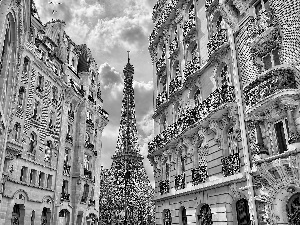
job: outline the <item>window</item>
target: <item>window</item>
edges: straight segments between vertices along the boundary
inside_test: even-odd
[[[90,170],[90,158],[92,157],[88,156],[90,155],[84,154],[84,167],[86,170]]]
[[[56,105],[57,103],[58,95],[58,91],[57,87],[53,86],[52,89],[52,100]]]
[[[34,225],[35,215],[35,211],[33,210],[31,214],[31,225]]]
[[[35,133],[36,132],[31,132],[30,136],[29,151],[30,153],[34,153],[35,151],[35,150],[37,143],[37,137]]]
[[[45,179],[45,173],[41,172],[39,174],[39,186],[44,187]]]
[[[36,120],[39,118],[40,104],[41,103],[37,100],[35,100],[34,104],[33,108],[34,106],[33,110],[33,114],[32,118]]]
[[[280,154],[286,151],[287,151],[288,131],[288,123],[287,119],[284,119],[274,124],[274,126],[276,134],[277,143],[278,149],[278,153]]]
[[[186,208],[184,207],[182,207],[181,212],[181,224],[183,225],[187,225],[187,221]]]
[[[200,89],[197,89],[194,94],[194,100],[196,107],[198,104],[199,106],[202,101],[202,98]]]
[[[13,138],[17,143],[19,141],[20,137],[21,126],[20,123],[16,122],[13,129]]]
[[[84,204],[87,200],[89,192],[89,186],[90,185],[86,184],[84,186],[83,194],[81,202],[84,202]]]
[[[25,89],[22,85],[22,87],[20,87],[18,95],[18,104],[21,108],[23,106],[25,94]]]
[[[49,190],[52,186],[52,178],[53,176],[52,175],[48,175],[47,180],[47,188],[49,188]]]
[[[237,201],[236,206],[237,215],[238,225],[246,225],[251,224],[250,216],[248,207],[248,203],[246,199],[241,199]]]
[[[171,214],[170,210],[166,209],[163,211],[163,224],[166,225],[171,225],[172,221]]]
[[[48,140],[46,144],[45,154],[44,158],[45,162],[50,162],[52,153],[53,146],[52,141]]]
[[[24,59],[23,70],[23,74],[28,74],[29,70],[29,64],[30,62],[28,58],[26,56]]]
[[[165,172],[166,180],[169,180],[170,172],[170,168],[169,163],[166,163],[165,165],[166,171]]]
[[[64,163],[67,164],[68,164],[69,160],[69,151],[67,148],[65,151],[64,159]]]
[[[234,132],[233,126],[230,126],[227,132],[227,138],[228,148],[228,152],[230,155],[233,154],[238,153],[238,144],[236,140],[236,138]]]
[[[72,65],[75,69],[75,58],[73,56],[72,61]]]
[[[183,156],[181,154],[180,161],[181,173],[184,173],[185,171],[185,160]]]
[[[212,215],[211,210],[209,206],[209,205],[206,204],[202,206],[198,215],[197,214],[199,224],[213,224],[212,219]]]
[[[41,93],[43,91],[44,85],[44,77],[43,76],[39,74],[37,80],[37,91],[38,89]]]
[[[36,181],[37,171],[33,169],[31,169],[30,176],[30,183],[34,185],[36,184]]]
[[[160,121],[161,125],[161,132],[165,130],[167,128],[167,124],[166,117],[167,116],[163,115],[160,120],[161,122]]]
[[[275,66],[280,64],[280,61],[279,52],[278,48],[276,48],[272,50],[268,53],[262,57],[263,64],[264,68],[265,71]]]
[[[54,128],[55,120],[55,116],[54,111],[51,110],[49,114],[49,126],[48,124],[49,128],[49,129],[53,129]]]
[[[21,169],[21,172],[20,181],[26,182],[27,180],[27,178],[28,168],[23,166]]]
[[[62,192],[63,194],[67,194],[68,192],[68,181],[67,180],[63,180]]]

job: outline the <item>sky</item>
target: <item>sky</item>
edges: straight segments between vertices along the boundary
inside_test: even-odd
[[[115,152],[120,120],[122,94],[123,90],[123,69],[127,62],[127,51],[130,51],[130,62],[135,67],[134,81],[137,127],[141,154],[144,156],[144,165],[152,185],[154,184],[153,169],[147,158],[147,144],[153,137],[153,96],[152,65],[150,56],[148,50],[149,43],[148,38],[153,28],[153,24],[151,19],[152,9],[156,0],[34,0],[40,17],[43,24],[54,19],[60,19],[66,22],[65,31],[76,44],[81,44],[85,43],[90,48],[99,68],[100,79],[102,91],[103,107],[109,114],[109,122],[103,131],[103,143],[101,157],[102,164],[105,168],[109,168],[112,162],[111,157]],[[52,1],[53,5],[48,3]]]

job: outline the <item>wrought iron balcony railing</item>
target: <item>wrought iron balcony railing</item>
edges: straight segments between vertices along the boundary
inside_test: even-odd
[[[249,107],[254,105],[271,95],[275,93],[276,91],[286,89],[295,89],[297,88],[294,70],[290,68],[276,67],[277,68],[272,68],[266,72],[266,73],[259,77],[247,86],[244,89],[244,97],[246,106]]]
[[[200,58],[196,56],[193,56],[192,60],[191,60],[186,64],[184,69],[183,72],[185,76],[186,77],[187,77],[193,74],[202,67],[201,66]]]
[[[210,56],[220,48],[223,44],[228,43],[227,32],[227,30],[225,29],[218,29],[218,31],[214,34],[212,36],[209,40],[208,44],[207,44],[209,56]]]
[[[183,81],[184,81],[182,76],[177,76],[173,78],[170,83],[169,88],[169,94],[170,96],[177,91],[183,87]]]
[[[66,193],[61,193],[61,201],[70,201],[70,194]]]
[[[160,189],[161,196],[162,195],[168,193],[169,193],[169,180],[162,180],[164,181],[160,181],[159,185]]]
[[[192,171],[192,181],[193,185],[197,185],[201,183],[204,183],[207,179],[208,177],[207,166],[200,166],[197,168],[193,168]]]
[[[222,172],[225,177],[233,175],[239,172],[240,170],[240,162],[239,153],[235,153],[221,159],[222,165]]]
[[[63,170],[63,174],[69,176],[70,176],[70,170],[71,166],[67,164],[69,163],[65,162],[64,161]]]
[[[156,108],[157,108],[162,104],[166,102],[168,98],[167,97],[167,92],[165,91],[161,91],[163,92],[159,93],[156,99]]]
[[[170,57],[171,57],[178,52],[179,48],[179,43],[177,38],[176,36],[170,44],[169,49],[169,53]]]
[[[195,30],[196,32],[196,18],[194,14],[190,14],[192,15],[188,18],[190,19],[184,23],[183,30],[183,35],[184,39],[188,38]]]
[[[235,100],[234,87],[225,85],[216,90],[212,93],[201,103],[195,106],[195,107],[184,112],[182,116],[178,118],[178,121],[170,125],[162,132],[155,137],[152,141],[148,143],[148,151],[150,155],[158,148],[163,148],[169,141],[178,137],[185,129],[194,124],[200,121],[205,119],[209,114],[216,110],[222,105],[228,103],[234,102]]]
[[[185,173],[181,173],[183,174],[180,174],[176,176],[175,177],[175,189],[177,190],[184,189],[185,187]]]
[[[166,60],[164,55],[160,58],[159,58],[156,64],[156,71],[158,75],[160,73],[163,72],[166,67]]]

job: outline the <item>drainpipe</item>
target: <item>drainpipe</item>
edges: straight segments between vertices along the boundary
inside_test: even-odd
[[[241,88],[238,71],[237,56],[235,45],[235,38],[233,32],[233,31],[228,25],[228,40],[230,44],[230,48],[232,52],[233,70],[233,79],[236,92],[236,98],[238,110],[238,112],[240,119],[240,125],[242,142],[244,158],[244,169],[246,174],[247,186],[242,188],[247,191],[247,193],[249,197],[249,201],[248,202],[249,206],[249,210],[251,222],[252,225],[258,225],[258,223],[256,207],[255,203],[253,186],[252,177],[250,174],[251,170],[250,163],[250,159],[248,146],[246,133],[246,129],[244,111],[244,105],[243,105]]]

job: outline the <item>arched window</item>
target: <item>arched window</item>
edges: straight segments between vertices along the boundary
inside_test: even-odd
[[[49,129],[53,129],[55,126],[54,127],[55,123],[55,115],[54,111],[51,110],[49,114]]]
[[[55,86],[53,86],[52,89],[52,102],[55,104],[57,104],[58,100],[58,88]]]
[[[213,224],[212,219],[212,215],[211,210],[208,204],[203,205],[200,209],[198,216],[197,214],[199,225],[211,225]]]
[[[17,143],[19,141],[20,137],[21,126],[19,122],[16,122],[14,126],[13,133],[13,138]]]
[[[289,224],[294,225],[298,225],[300,221],[300,193],[296,193],[288,200],[287,207],[286,207],[288,219]]]
[[[43,76],[39,74],[37,78],[37,90],[41,92],[43,91],[44,85],[44,76]]]
[[[35,132],[31,132],[30,137],[29,150],[27,150],[31,153],[34,153],[36,149],[37,143],[37,136]]]
[[[171,213],[169,209],[165,209],[164,211],[163,209],[163,224],[166,225],[171,225],[172,223]]]
[[[251,223],[249,211],[248,202],[246,199],[241,199],[236,202],[236,207],[237,215],[238,225],[250,225]]]
[[[18,98],[18,105],[21,107],[23,107],[24,100],[25,94],[25,89],[22,85],[19,89]]]

